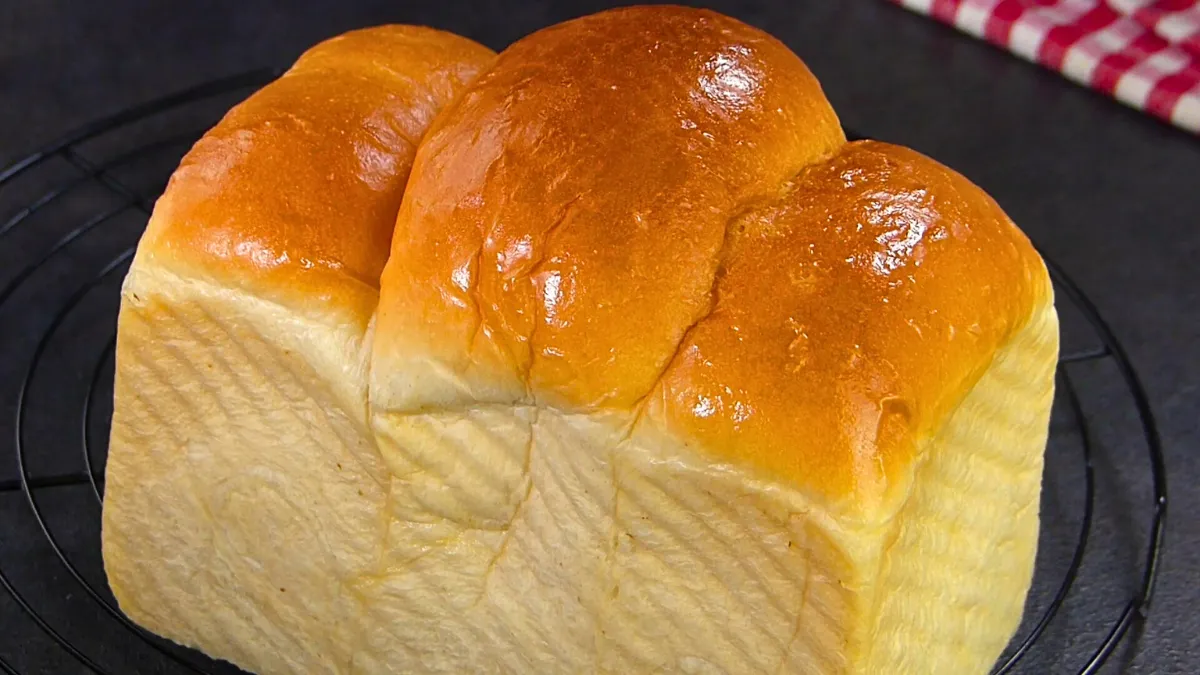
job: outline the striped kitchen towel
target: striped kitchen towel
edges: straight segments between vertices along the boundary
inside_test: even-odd
[[[1200,0],[890,0],[917,12],[926,14],[1037,63],[1060,72],[1076,82],[1101,91],[1133,107],[1146,111],[1192,133],[1200,133]]]

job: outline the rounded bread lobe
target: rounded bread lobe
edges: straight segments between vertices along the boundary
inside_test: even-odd
[[[381,26],[348,33],[313,46],[283,75],[234,108],[190,150],[174,174],[156,208],[139,250],[139,257],[153,257],[204,275],[218,275],[221,282],[254,289],[280,300],[293,298],[307,306],[350,301],[364,316],[373,311],[379,276],[386,259],[396,215],[418,142],[436,113],[494,58],[492,51],[467,39],[433,29],[409,26]]]
[[[560,405],[629,407],[645,396],[665,367],[688,326],[705,313],[727,221],[753,201],[776,193],[781,183],[805,165],[831,154],[845,139],[814,77],[787,47],[761,31],[712,12],[674,7],[638,7],[604,12],[545,29],[515,43],[437,121],[418,152],[383,281],[373,375],[391,410],[460,405],[477,400],[509,401],[530,396]]]
[[[652,416],[725,460],[748,463],[835,501],[844,498],[863,509],[878,501],[909,467],[919,442],[933,435],[1006,343],[1050,297],[1047,272],[1031,244],[990,197],[960,175],[910,149],[869,141],[846,144],[835,157],[804,169],[791,181],[783,198],[747,212],[732,225],[717,282],[713,312],[691,330],[651,400]]]

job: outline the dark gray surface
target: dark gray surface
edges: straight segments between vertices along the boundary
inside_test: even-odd
[[[1200,210],[1200,141],[934,23],[880,2],[781,2],[724,2],[711,5],[774,33],[801,55],[820,79],[847,126],[924,151],[966,174],[994,195],[1017,222],[1089,292],[1124,343],[1146,384],[1162,431],[1171,479],[1173,516],[1155,606],[1137,642],[1120,651],[1111,672],[1200,673],[1200,490],[1198,447],[1200,304],[1197,299]],[[498,48],[533,29],[602,6],[540,2],[504,3],[298,2],[177,3],[113,0],[102,2],[5,3],[0,8],[0,167],[88,120],[189,85],[259,65],[287,64],[307,45],[347,28],[391,21],[427,23],[462,33]],[[1097,443],[1099,492],[1096,531],[1077,591],[1021,673],[1067,673],[1095,643],[1133,589],[1149,512],[1149,479],[1137,419],[1111,363],[1074,367]],[[0,493],[0,566],[59,629],[114,672],[159,672],[164,662],[100,613],[52,555],[19,493]],[[50,347],[32,399],[30,470],[40,475],[80,470],[78,415],[93,362],[110,334],[115,278],[74,312]],[[142,220],[131,213],[71,247],[0,309],[0,482],[17,476],[10,439],[17,379],[50,315],[49,309],[134,238]],[[1039,575],[1031,606],[1043,606],[1070,556],[1082,495],[1077,442],[1067,415],[1057,420],[1048,459]],[[96,549],[99,508],[89,486],[39,490],[54,532],[89,580],[104,588]],[[5,284],[62,232],[113,199],[95,188],[72,196],[69,201],[0,243],[0,284]],[[80,667],[47,639],[0,593],[0,655],[26,673],[76,672]],[[0,192],[0,224],[43,187],[72,172],[56,164]],[[163,130],[192,128],[175,118],[87,149],[99,159]],[[179,148],[164,152],[155,164],[131,167],[126,179],[149,190],[168,169]],[[1088,330],[1068,313],[1064,317],[1068,343],[1089,344]],[[205,124],[231,99],[222,99],[190,123]]]

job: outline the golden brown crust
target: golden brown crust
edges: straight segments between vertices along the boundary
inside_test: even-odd
[[[1045,268],[1029,242],[992,199],[960,175],[911,150],[877,142],[848,143],[833,159],[811,166],[796,176],[784,198],[750,211],[732,225],[722,266],[717,275],[713,312],[691,330],[651,400],[655,417],[720,457],[749,463],[830,496],[854,494],[861,501],[880,497],[910,463],[919,442],[933,435],[1001,348],[1050,297]]]
[[[461,374],[466,392],[493,389],[520,395],[527,383],[541,399],[585,405],[629,406],[645,395],[666,365],[687,326],[704,313],[727,221],[749,201],[775,193],[782,181],[807,164],[831,153],[845,138],[814,77],[789,49],[761,31],[713,12],[673,7],[634,7],[584,17],[536,33],[510,46],[457,104],[440,117],[418,153],[384,278],[377,335],[383,338],[375,355],[428,354]],[[407,405],[428,405],[419,393]]]
[[[852,496],[865,506],[899,480],[921,444],[964,397],[1001,345],[1051,298],[1045,268],[1027,240],[988,196],[961,176],[914,152],[880,143],[847,143],[813,75],[789,50],[762,32],[711,12],[673,7],[607,11],[544,30],[514,44],[437,121],[418,152],[383,281],[372,375],[376,405],[397,411],[526,398],[572,410],[607,409],[638,413],[705,448],[716,460],[747,464],[834,500]]]
[[[374,294],[387,254],[395,218],[417,144],[434,115],[495,57],[491,51],[469,40],[432,29],[407,26],[383,26],[349,33],[314,46],[284,75],[230,111],[185,157],[157,206],[138,254],[185,265],[193,272],[219,275],[223,282],[243,286],[265,280],[254,289],[261,293],[297,294],[304,303],[354,301],[360,313],[373,311]]]

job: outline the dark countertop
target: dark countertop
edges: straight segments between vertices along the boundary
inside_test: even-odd
[[[1146,385],[1162,433],[1172,490],[1167,546],[1153,608],[1137,640],[1118,650],[1111,672],[1200,673],[1200,521],[1192,516],[1200,510],[1200,298],[1200,140],[940,25],[880,1],[843,2],[706,2],[777,35],[808,61],[848,128],[915,148],[954,167],[988,190],[1041,246],[1090,295],[1123,343]],[[261,65],[287,65],[305,46],[349,28],[387,22],[425,23],[459,32],[497,48],[541,26],[602,7],[604,3],[397,1],[164,3],[147,0],[5,3],[0,9],[0,167],[89,120],[203,81]],[[1098,492],[1095,528],[1077,588],[1047,635],[1018,672],[1074,672],[1133,590],[1150,511],[1149,472],[1133,406],[1109,363],[1073,365],[1095,441]],[[18,475],[10,443],[17,377],[29,360],[30,336],[46,327],[41,286],[0,301],[0,476],[0,537],[0,568],[53,625],[114,672],[158,672],[161,664],[98,611],[55,558],[11,481]],[[1069,560],[1081,499],[1080,464],[1053,439],[1047,468],[1040,576],[1031,604],[1043,607]],[[59,542],[90,580],[103,586],[96,550],[98,508],[88,486],[40,489],[38,496]],[[76,672],[81,667],[45,638],[5,595],[0,592],[0,656],[24,672]],[[8,282],[46,243],[23,235],[0,241],[0,285]],[[77,265],[91,264],[116,245],[108,236],[131,242],[136,223],[80,244]],[[72,338],[111,331],[111,301],[73,319]],[[0,186],[0,223],[12,215],[31,193]],[[86,382],[89,367],[73,362],[67,346],[51,347],[68,376]],[[80,386],[43,391],[45,400],[68,399],[78,412]],[[57,453],[61,442],[50,428],[45,443],[27,451]],[[43,285],[53,296],[69,266]]]

